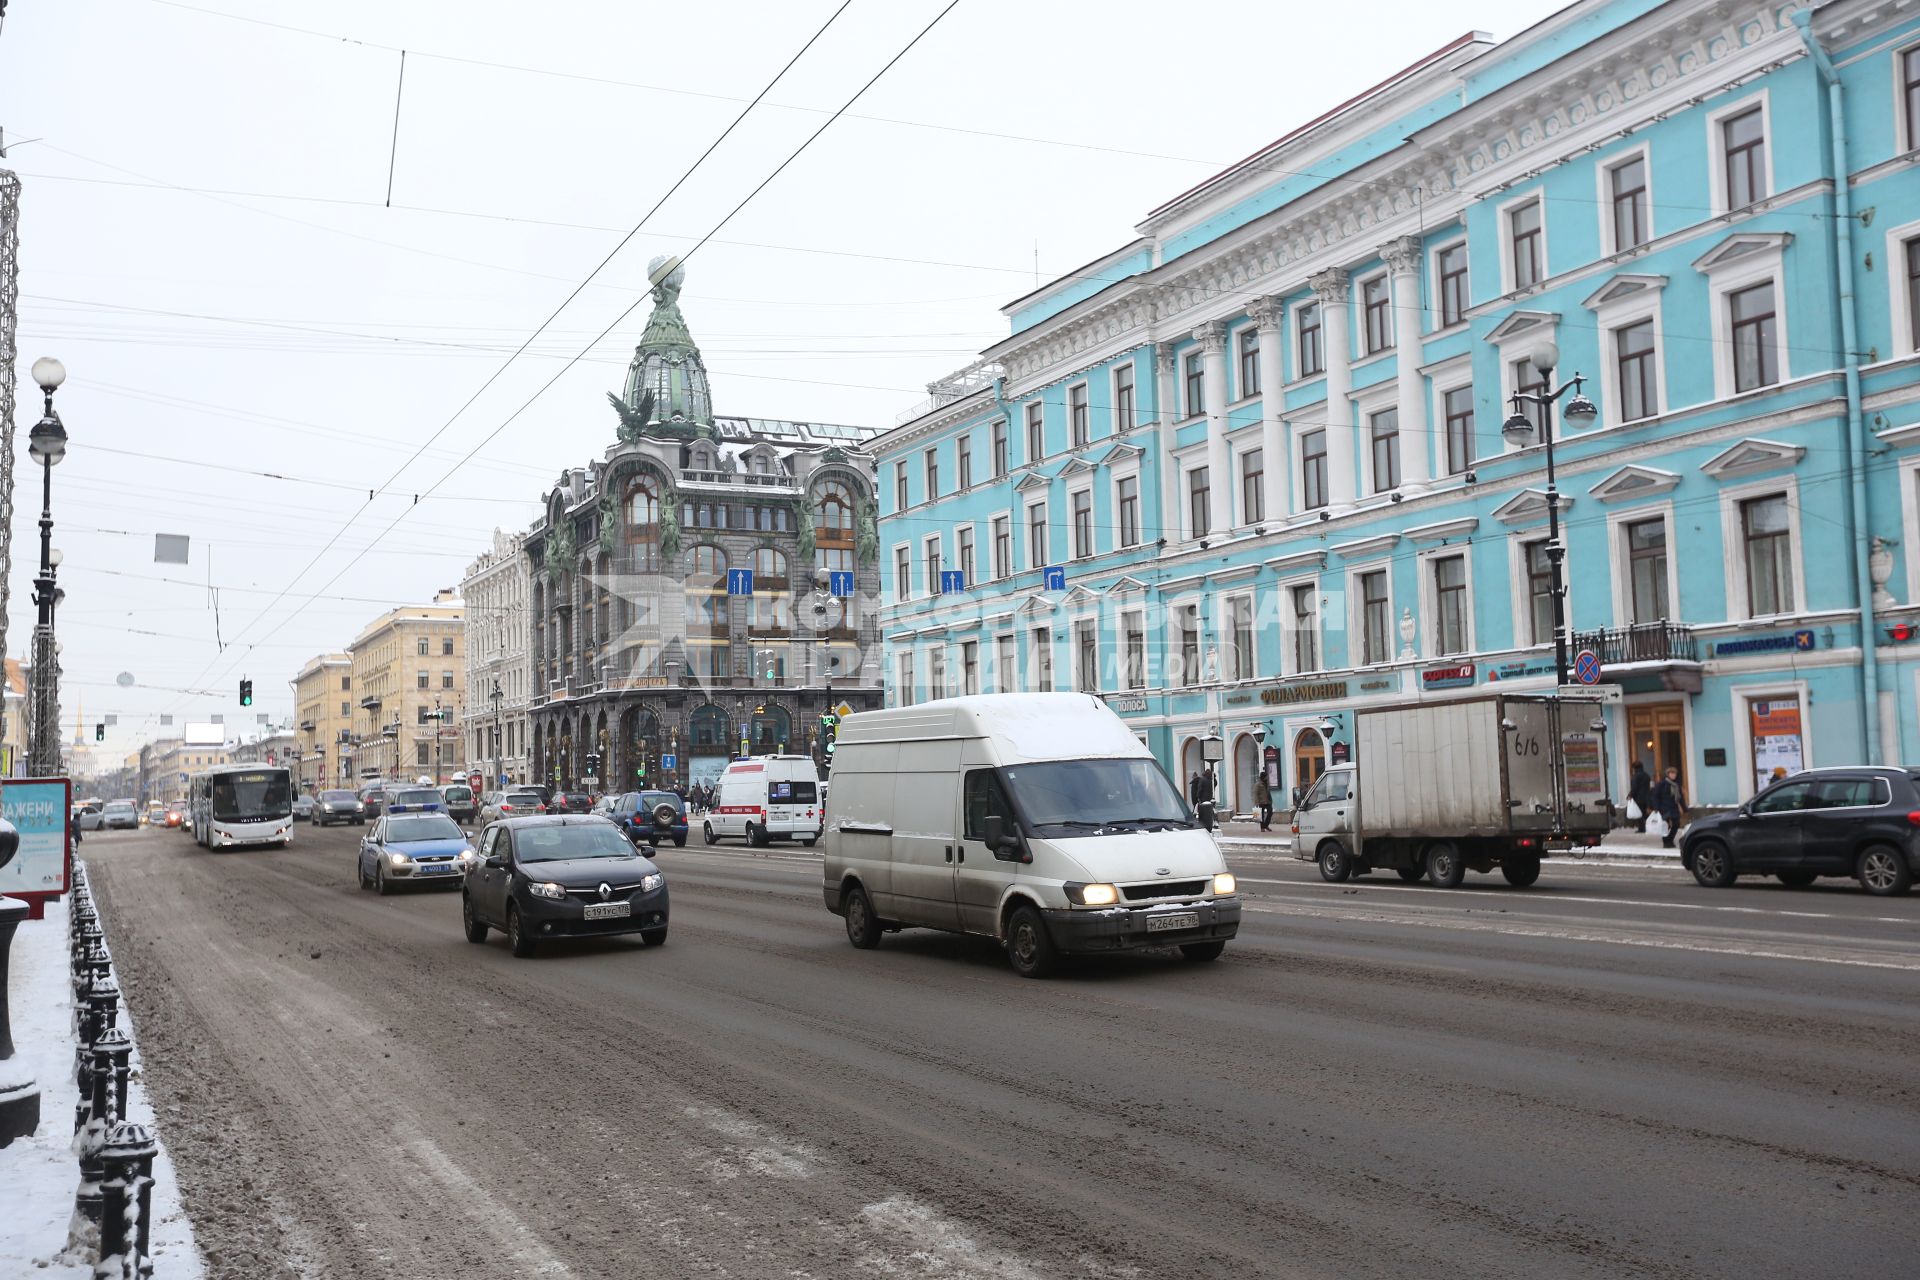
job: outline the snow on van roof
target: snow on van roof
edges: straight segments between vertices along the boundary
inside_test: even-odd
[[[1003,763],[1072,759],[1149,757],[1151,753],[1116,714],[1095,696],[1079,693],[1011,693],[958,697],[849,715],[843,719],[836,740],[845,744],[954,738],[985,738],[993,740]]]

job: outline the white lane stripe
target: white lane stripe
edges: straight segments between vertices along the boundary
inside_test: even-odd
[[[1864,917],[1841,913],[1795,911],[1782,909],[1592,897],[1555,894],[1534,896],[1531,903],[1517,899],[1520,904],[1545,906],[1554,903],[1580,903],[1779,916],[1801,918],[1913,924],[1920,923],[1920,915],[1909,917]],[[1357,887],[1369,892],[1388,892],[1418,895],[1462,894],[1487,902],[1491,900],[1484,889],[1444,889],[1433,886],[1396,885],[1374,882],[1338,884],[1322,881],[1265,879],[1237,876],[1238,883],[1288,886],[1293,888],[1350,890]],[[1510,901],[1502,895],[1500,902]]]
[[[1257,913],[1495,933],[1564,941],[1574,941],[1774,959],[1920,972],[1920,957],[1881,960],[1823,952],[1811,947],[1780,948],[1777,944],[1770,947],[1634,936],[1623,932],[1564,928],[1537,928],[1489,919],[1473,920],[1394,916],[1362,910],[1343,911],[1309,907],[1266,906],[1249,903],[1243,909]]]

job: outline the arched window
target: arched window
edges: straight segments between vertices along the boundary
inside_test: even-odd
[[[658,551],[660,503],[658,485],[653,477],[641,473],[628,481],[624,501],[624,523],[629,551],[631,572],[655,572],[659,570]]]
[[[792,625],[792,600],[790,589],[788,558],[774,548],[760,548],[755,552],[753,564],[755,579],[750,611],[751,629],[755,635],[786,635]]]
[[[751,747],[756,754],[768,754],[790,750],[790,715],[785,709],[773,704],[765,704],[753,717],[751,723]]]
[[[725,749],[729,743],[729,722],[723,709],[717,705],[707,704],[696,709],[690,717],[689,726],[690,746],[695,749]]]
[[[774,548],[761,548],[756,551],[754,565],[756,591],[763,582],[783,590],[788,584],[788,560],[784,554]]]
[[[817,494],[817,517],[815,522],[816,566],[830,572],[854,570],[855,522],[854,496],[849,484],[836,478],[821,486]]]
[[[703,679],[723,679],[730,676],[729,619],[727,584],[729,561],[724,549],[708,544],[700,544],[688,550],[684,589],[686,628],[686,650],[690,673]]]

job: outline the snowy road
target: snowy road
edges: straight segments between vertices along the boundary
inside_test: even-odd
[[[1452,895],[1389,883],[1325,886],[1309,868],[1272,860],[1239,865],[1253,895],[1243,936],[1211,967],[1156,954],[1080,966],[1059,981],[1021,982],[988,944],[911,932],[856,953],[821,906],[815,862],[686,849],[661,854],[673,891],[672,939],[662,950],[614,939],[515,962],[500,943],[466,944],[453,894],[376,897],[352,886],[353,829],[308,833],[293,852],[210,855],[166,831],[88,838],[86,849],[142,1035],[151,1087],[212,1277],[937,1277],[1408,1276],[1905,1276],[1920,1245],[1920,898],[1887,902],[1846,889],[1701,891],[1668,873],[1553,869],[1531,893],[1476,881]]]

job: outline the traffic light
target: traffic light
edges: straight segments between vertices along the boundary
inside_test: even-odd
[[[103,721],[96,724],[96,731],[95,738],[96,742],[104,741],[105,733],[105,725]]]
[[[636,767],[636,777],[643,780],[647,777],[647,765],[643,759]]]
[[[239,702],[241,706],[246,707],[253,705],[253,686],[250,679],[242,679],[239,684]]]

